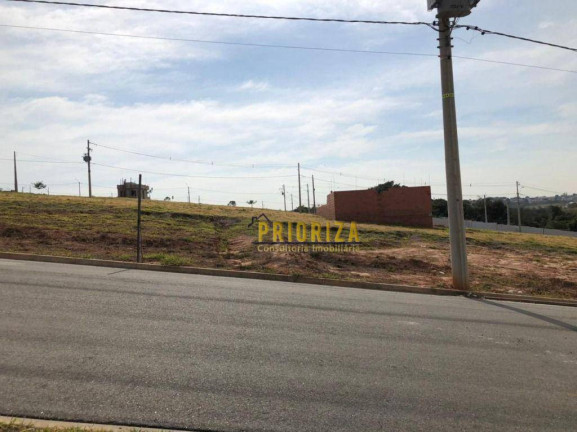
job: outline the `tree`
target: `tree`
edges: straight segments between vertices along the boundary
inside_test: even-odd
[[[248,203],[251,207],[252,209],[255,203],[256,205],[257,201],[253,200],[249,200],[248,202],[247,200],[247,205]]]
[[[446,200],[444,199],[434,199],[432,202],[432,211],[433,217],[442,218],[448,217],[448,205]]]
[[[236,201],[232,200],[233,201],[230,201],[227,205],[232,207],[236,207],[237,205]]]
[[[380,184],[375,187],[374,187],[370,189],[376,190],[379,194],[383,192],[387,191],[393,188],[398,188],[405,187],[400,184],[396,183],[392,180],[387,182]]]
[[[164,201],[171,201],[171,198],[168,196],[164,198]]]
[[[303,205],[301,205],[294,209],[293,211],[299,213],[309,213],[310,209],[307,207]]]
[[[45,183],[42,181],[38,181],[33,184],[34,187],[39,190],[45,189],[47,187]]]

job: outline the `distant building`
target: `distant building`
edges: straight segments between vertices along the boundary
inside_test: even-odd
[[[360,223],[386,224],[433,228],[431,193],[430,186],[425,187],[409,187],[393,188],[380,192],[374,189],[362,190],[333,192],[327,196],[327,204],[317,209],[317,214],[328,219],[348,222],[353,221]]]
[[[139,187],[138,183],[128,182],[125,179],[121,184],[117,186],[118,194],[118,198],[138,198],[138,187]],[[142,185],[141,187],[142,199],[150,199],[150,194],[151,190],[148,185]]]

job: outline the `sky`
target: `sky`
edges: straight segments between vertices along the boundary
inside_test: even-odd
[[[285,184],[288,209],[298,204],[297,163],[302,165],[302,204],[307,205],[307,183],[312,204],[312,175],[315,179],[316,204],[323,204],[329,191],[368,188],[389,179],[410,186],[431,185],[435,199],[446,195],[440,76],[436,33],[428,27],[266,20],[166,14],[0,1],[0,189],[13,189],[12,156],[17,151],[19,185],[27,192],[33,182],[44,181],[52,194],[78,194],[87,195],[87,166],[82,160],[88,139],[94,143],[92,175],[95,196],[112,196],[121,179],[134,180],[142,173],[144,182],[153,188],[153,199],[187,200],[189,188],[192,202],[245,205],[250,199],[267,208],[280,209],[284,206],[281,189]],[[568,70],[572,73],[455,58],[454,64],[464,198],[473,199],[483,195],[514,197],[516,181],[522,183],[521,195],[534,196],[577,193],[577,56],[574,52],[463,30],[454,32],[454,55]],[[215,1],[177,0],[81,0],[86,3],[210,12],[375,20],[434,21],[434,13],[426,10],[426,0],[277,0]],[[472,14],[459,22],[577,48],[577,1],[555,0],[554,8],[536,0],[499,0],[482,0]],[[277,48],[146,39],[9,27],[5,25],[207,41],[388,52],[405,54],[363,53]]]

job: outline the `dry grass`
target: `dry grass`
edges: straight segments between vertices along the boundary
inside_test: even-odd
[[[391,226],[360,225],[361,252],[356,254],[257,252],[252,243],[256,237],[256,228],[247,228],[251,218],[262,213],[260,209],[152,201],[145,201],[143,205],[143,236],[145,261],[167,265],[187,265],[306,275],[320,277],[443,287],[450,287],[448,229],[420,229]],[[6,251],[131,261],[135,256],[136,201],[128,199],[59,197],[42,195],[0,193],[0,249]],[[476,290],[577,298],[577,239],[573,238],[471,230],[467,233],[472,285]],[[277,221],[326,222],[317,216],[266,210],[267,217]]]
[[[76,427],[36,427],[31,424],[29,424],[19,421],[12,421],[9,423],[0,422],[0,432],[109,432],[105,429],[84,428]],[[140,429],[134,428],[136,429],[126,429],[132,432],[136,432]]]

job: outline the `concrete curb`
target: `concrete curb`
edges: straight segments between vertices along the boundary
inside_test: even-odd
[[[61,429],[66,428],[79,428],[88,431],[97,431],[124,432],[137,431],[146,432],[179,431],[175,429],[165,429],[131,426],[127,425],[125,426],[113,425],[90,423],[72,422],[49,420],[15,417],[0,416],[0,423],[10,424],[14,422],[28,426],[39,428],[57,428]]]
[[[0,259],[6,259],[69,264],[128,269],[177,273],[225,277],[241,278],[298,283],[327,286],[362,289],[381,291],[410,293],[449,296],[463,296],[496,300],[577,307],[577,300],[572,300],[505,294],[479,292],[471,293],[450,289],[384,284],[369,282],[325,279],[294,275],[288,275],[243,271],[205,268],[164,266],[153,264],[65,257],[4,252],[0,252]]]

